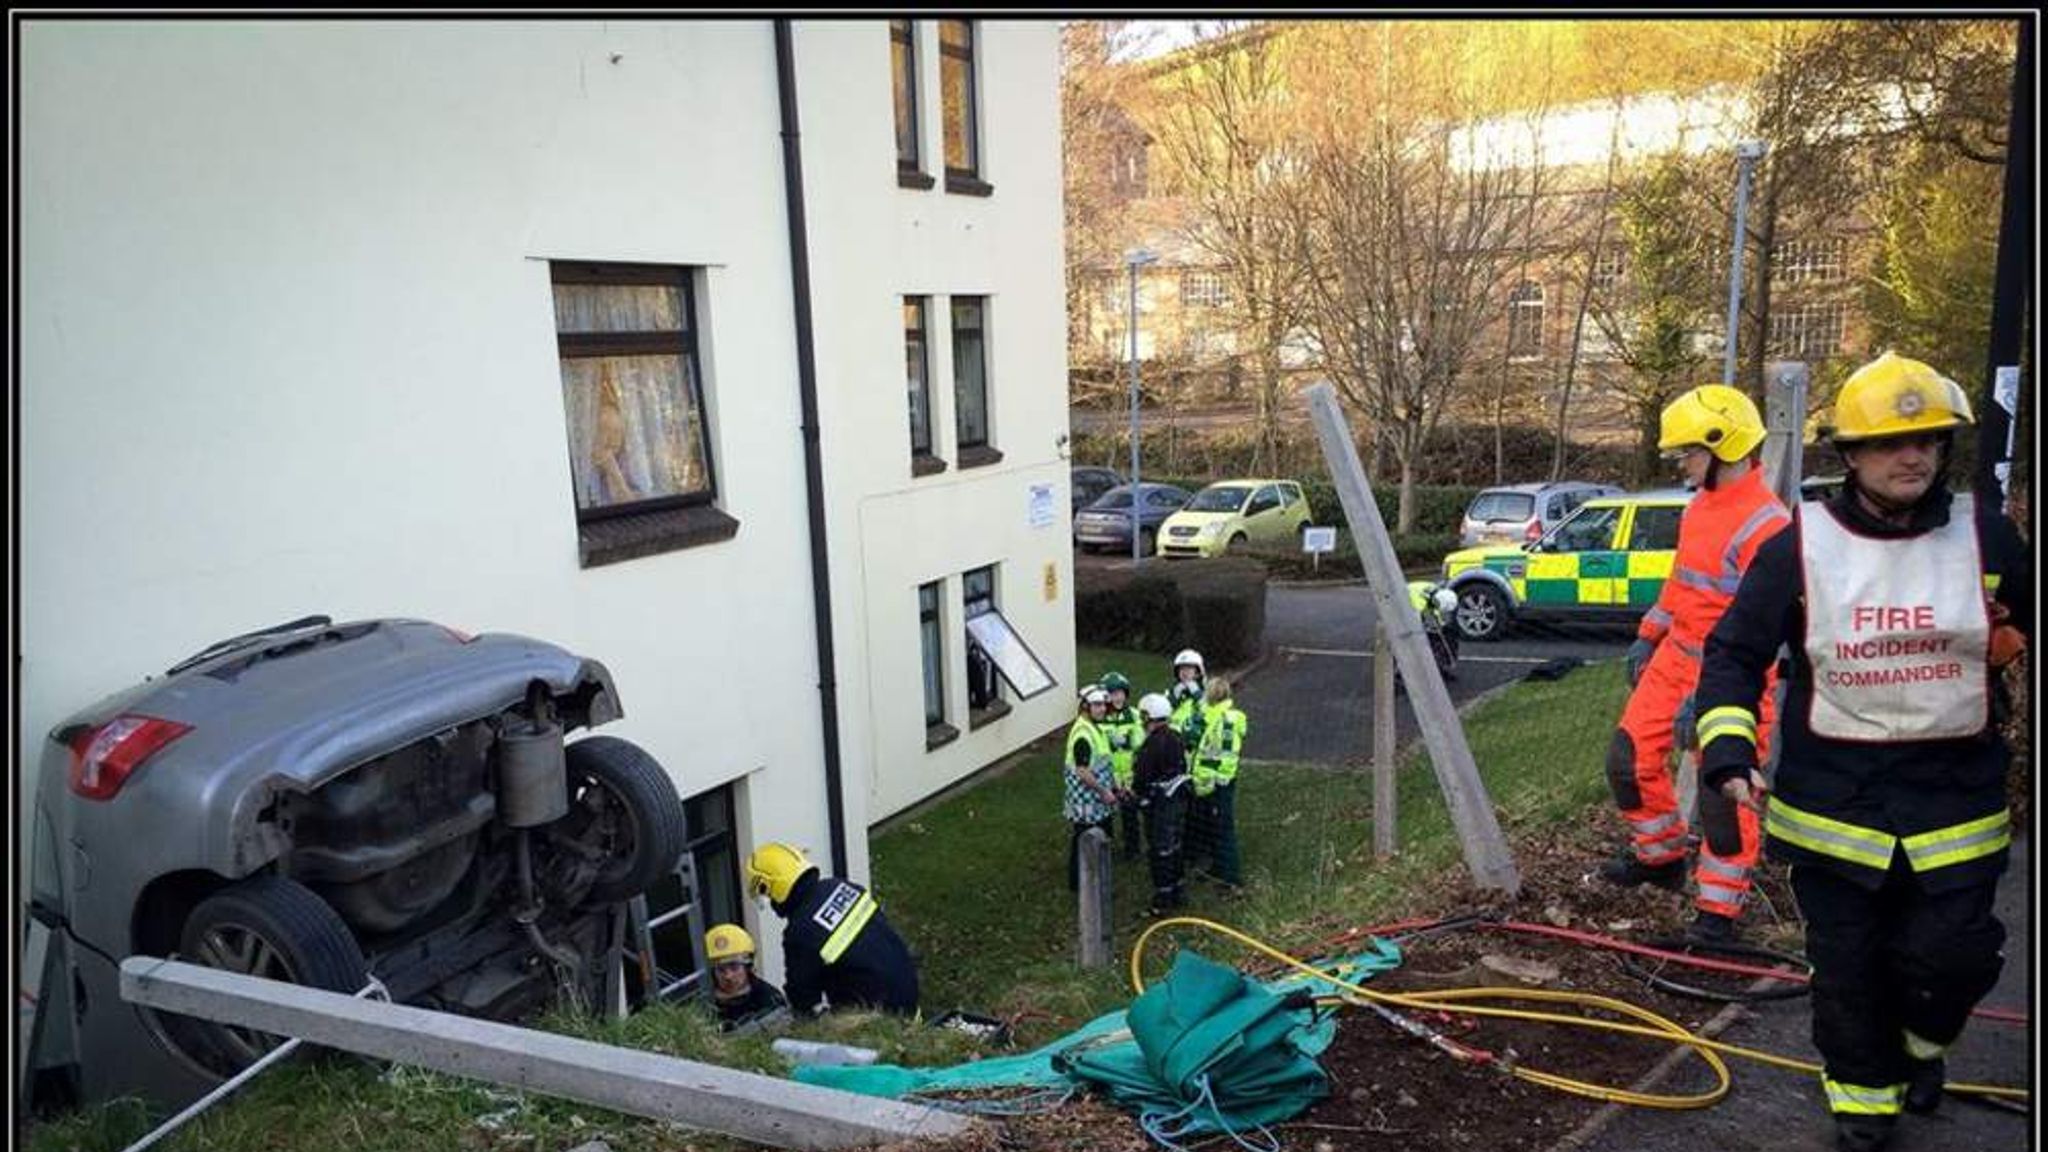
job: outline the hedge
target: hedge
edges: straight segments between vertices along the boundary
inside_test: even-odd
[[[1134,569],[1122,566],[1081,568],[1076,571],[1075,619],[1077,636],[1083,643],[1165,653],[1193,646],[1213,668],[1237,665],[1252,661],[1262,649],[1265,617],[1266,568],[1256,559],[1226,557],[1209,560],[1152,560]]]

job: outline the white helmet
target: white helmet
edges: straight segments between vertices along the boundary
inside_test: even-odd
[[[1098,684],[1090,684],[1083,688],[1080,694],[1081,703],[1083,707],[1096,704],[1108,705],[1109,693]]]
[[[1438,587],[1432,596],[1439,613],[1449,614],[1456,610],[1459,598],[1456,592],[1450,589]]]
[[[1184,649],[1173,658],[1173,665],[1176,670],[1184,665],[1191,665],[1195,667],[1206,677],[1206,670],[1205,663],[1201,654],[1193,649]]]
[[[1170,718],[1173,709],[1164,695],[1157,693],[1148,693],[1138,701],[1138,711],[1147,720],[1165,720]]]

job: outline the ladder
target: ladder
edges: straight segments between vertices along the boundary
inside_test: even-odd
[[[708,987],[708,970],[702,954],[706,928],[693,855],[685,850],[675,867],[676,900],[657,913],[650,908],[650,896],[661,892],[662,884],[630,900],[623,911],[623,929],[629,946],[623,949],[621,968],[632,965],[645,1003],[686,999],[702,995]],[[689,935],[682,951],[683,964],[664,964],[654,934],[680,922]],[[623,994],[613,998],[615,1012],[623,1008]]]

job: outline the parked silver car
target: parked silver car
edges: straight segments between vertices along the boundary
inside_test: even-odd
[[[1530,483],[1487,488],[1478,493],[1468,506],[1460,526],[1460,547],[1472,547],[1484,544],[1522,544],[1535,542],[1589,499],[1622,493],[1619,487],[1586,482],[1562,481],[1546,483]]]
[[[44,745],[35,812],[30,914],[52,930],[32,1067],[44,1096],[94,1102],[129,1093],[176,1106],[253,1061],[277,1038],[129,1006],[118,995],[118,963],[132,954],[168,956],[352,994],[374,974],[398,1001],[493,1019],[516,1020],[551,1002],[599,1003],[616,907],[674,869],[686,842],[682,806],[668,773],[638,746],[604,735],[565,743],[565,733],[604,724],[622,713],[605,667],[545,642],[507,634],[468,635],[425,621],[385,619],[338,624],[321,615],[222,641],[150,680],[59,723]]]

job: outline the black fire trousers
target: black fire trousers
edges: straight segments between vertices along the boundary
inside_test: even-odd
[[[1183,885],[1184,862],[1182,840],[1186,817],[1188,787],[1184,785],[1174,795],[1167,795],[1155,789],[1144,809],[1147,820],[1147,838],[1151,852],[1150,863],[1154,907],[1164,910],[1178,907],[1184,902]]]
[[[1934,895],[1923,891],[1901,854],[1896,856],[1882,886],[1874,892],[1821,865],[1795,864],[1791,874],[1792,888],[1807,925],[1807,954],[1812,967],[1813,1042],[1824,1058],[1829,1079],[1873,1089],[1907,1081],[1910,1068],[1902,1039],[1905,1030],[1926,1041],[1945,1046],[1957,1039],[1975,1005],[1996,983],[2004,963],[2005,928],[1994,914],[1995,879]]]

